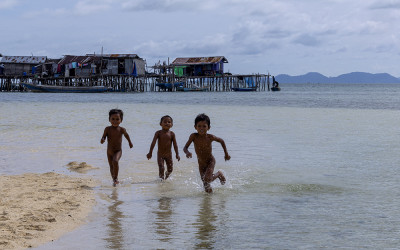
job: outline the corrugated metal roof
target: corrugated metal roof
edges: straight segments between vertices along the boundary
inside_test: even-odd
[[[3,56],[1,62],[4,63],[13,63],[30,64],[34,64],[43,63],[46,61],[47,57],[45,56]]]
[[[103,55],[99,54],[97,54],[95,55],[99,57],[110,58],[141,58],[136,54],[101,54]],[[87,56],[94,56],[94,54],[87,54]]]
[[[105,54],[104,56],[104,54],[101,56],[106,57],[110,57],[125,58],[136,58],[139,56],[136,54]]]
[[[206,64],[212,64],[217,63],[222,61],[224,63],[228,63],[227,59],[223,56],[215,56],[213,57],[197,57],[181,58],[177,58],[170,64],[175,65],[187,65]]]
[[[83,64],[85,63],[89,63],[90,62],[99,60],[99,57],[95,56],[80,56],[66,55],[57,63],[60,64],[67,64],[75,62]]]

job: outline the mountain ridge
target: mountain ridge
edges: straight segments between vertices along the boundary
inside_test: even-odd
[[[334,77],[328,77],[321,74],[317,72],[310,72],[303,75],[293,76],[285,74],[280,74],[274,77],[280,83],[400,83],[400,78],[395,77],[387,73],[378,73],[372,74],[374,73],[360,72],[353,72],[344,74]]]

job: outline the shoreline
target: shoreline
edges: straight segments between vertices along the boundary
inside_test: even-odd
[[[0,198],[0,249],[21,249],[40,246],[39,245],[58,239],[64,234],[73,230],[84,223],[96,201],[93,189],[97,183],[94,179],[86,178],[73,177],[66,175],[51,172],[42,174],[29,173],[18,175],[0,175],[0,188],[2,195]]]

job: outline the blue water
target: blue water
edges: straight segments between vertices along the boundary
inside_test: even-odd
[[[85,225],[53,242],[43,245],[37,249],[178,249],[296,249],[335,248],[397,249],[400,245],[400,237],[398,209],[400,202],[399,166],[400,138],[400,85],[392,84],[284,84],[281,92],[157,93],[55,94],[27,93],[0,93],[0,171],[4,174],[53,171],[73,175],[95,177],[100,183],[96,189],[97,204]],[[195,115],[206,112],[211,118],[211,133],[224,139],[232,159],[225,163],[220,145],[215,142],[213,152],[217,162],[216,170],[222,170],[228,179],[225,186],[213,182],[214,194],[204,194],[198,172],[196,158],[186,160],[182,148],[193,129]],[[130,149],[124,140],[120,176],[122,183],[118,188],[112,188],[104,146],[99,143],[104,127],[108,125],[108,110],[117,107],[125,111],[123,125],[131,136],[135,148]],[[158,172],[156,159],[147,160],[146,155],[155,131],[159,129],[159,118],[167,113],[174,118],[174,128],[181,156],[181,162],[174,161],[174,171],[170,179],[163,183],[157,181]],[[69,172],[65,165],[72,161],[85,162],[99,168],[84,174]]]
[[[167,93],[163,92],[96,94],[76,94],[72,98],[65,94],[55,94],[51,95],[44,93],[17,93],[3,94],[4,101],[29,102],[63,102],[71,100],[84,103],[103,102],[133,103],[184,104],[217,105],[236,105],[240,102],[245,102],[245,106],[265,106],[319,108],[342,108],[365,109],[391,109],[398,110],[400,106],[398,99],[400,92],[400,84],[290,84],[286,84],[281,92],[227,92],[185,93],[179,92]]]

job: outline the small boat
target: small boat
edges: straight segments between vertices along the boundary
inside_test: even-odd
[[[156,86],[160,88],[158,89],[165,90],[172,90],[173,86],[175,88],[183,88],[184,82],[177,82],[175,83],[156,83]]]
[[[242,77],[238,79],[238,86],[236,87],[232,87],[231,90],[235,91],[244,92],[257,91],[257,89],[254,78],[252,77]]]
[[[192,84],[192,86],[190,87],[186,87],[180,86],[182,87],[177,87],[177,91],[189,92],[204,91],[208,91],[209,89],[210,88],[206,86],[204,87],[200,87],[196,85]]]
[[[271,91],[280,91],[281,89],[279,86],[279,82],[276,81],[274,76],[272,77],[273,81],[273,84],[271,88]]]
[[[275,87],[271,87],[271,91],[279,91],[282,89],[278,86],[273,86]]]
[[[233,87],[231,88],[233,91],[244,92],[255,91],[258,89],[255,87]]]
[[[38,85],[27,83],[21,83],[24,87],[33,92],[42,92],[63,93],[101,93],[111,91],[111,88],[102,86],[67,86],[45,85]]]

